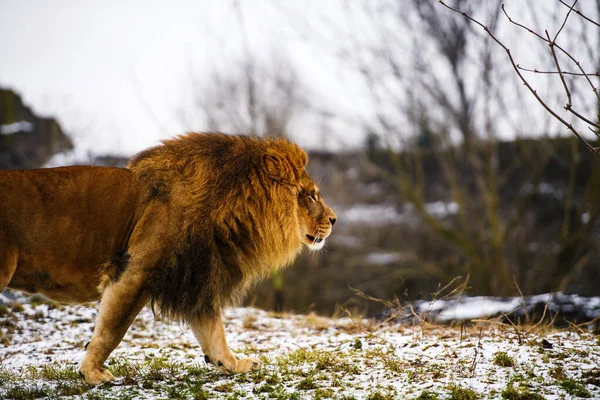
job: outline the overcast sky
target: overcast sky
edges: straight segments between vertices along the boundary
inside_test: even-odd
[[[327,79],[328,74],[334,77],[335,70],[328,62],[323,52],[307,45],[276,4],[266,1],[241,1],[245,27],[240,28],[233,1],[182,0],[178,1],[50,0],[1,0],[0,5],[0,86],[15,89],[35,112],[55,116],[67,131],[74,135],[80,151],[133,153],[156,143],[160,139],[181,133],[185,130],[202,130],[206,127],[180,120],[181,109],[189,102],[192,80],[209,76],[215,68],[223,70],[240,58],[243,47],[242,34],[246,34],[253,58],[268,57],[274,50],[286,52],[307,84],[319,86],[326,93],[339,93],[345,85],[337,79]],[[322,145],[323,136],[311,131],[317,122],[308,120],[294,125],[295,140],[306,146]],[[295,3],[306,17],[328,11],[311,1]],[[352,101],[336,100],[342,107],[352,107]]]
[[[196,83],[208,84],[215,69],[222,72],[235,67],[246,51],[253,60],[268,60],[274,52],[282,54],[296,71],[302,86],[302,96],[314,106],[335,112],[340,118],[327,120],[306,113],[296,116],[290,127],[292,138],[305,147],[339,146],[355,146],[363,142],[362,131],[351,121],[370,118],[374,104],[368,103],[364,82],[358,79],[356,66],[347,67],[337,54],[351,37],[359,41],[372,35],[367,25],[355,20],[348,29],[348,18],[341,10],[342,1],[215,0],[127,0],[0,0],[0,86],[13,88],[36,113],[56,117],[67,132],[73,136],[79,152],[132,154],[165,138],[191,130],[207,130],[201,118],[194,118],[190,107],[192,96],[201,89]],[[544,113],[531,97],[526,119],[519,116],[515,119],[521,127],[499,130],[509,136],[519,129],[529,134],[539,128],[546,131],[538,116]],[[507,96],[530,97],[510,70],[505,79]],[[402,61],[411,57],[410,40],[392,42]],[[521,19],[528,16],[521,0],[506,0],[511,10]],[[537,56],[518,39],[513,50],[521,50],[534,66]],[[536,10],[549,7],[547,0],[535,0],[529,14],[539,17]],[[433,59],[427,68],[440,71]],[[235,12],[235,4],[241,5],[241,14]],[[335,33],[350,30],[348,37]],[[496,48],[499,57],[506,57]],[[564,7],[557,2],[553,7]]]

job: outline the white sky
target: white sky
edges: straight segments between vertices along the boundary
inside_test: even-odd
[[[192,92],[198,90],[191,82],[209,79],[214,69],[226,70],[242,58],[244,47],[243,34],[247,35],[251,57],[264,60],[272,56],[273,50],[283,53],[294,67],[311,103],[334,111],[342,117],[338,120],[323,120],[307,114],[297,116],[290,126],[293,139],[303,146],[350,146],[362,143],[361,131],[347,124],[354,119],[365,119],[372,115],[373,106],[366,98],[364,84],[356,76],[356,66],[343,65],[335,52],[352,45],[331,29],[324,28],[333,22],[338,30],[348,29],[348,21],[337,0],[317,1],[240,0],[244,18],[243,29],[234,11],[235,0],[175,0],[169,1],[147,0],[0,0],[0,86],[15,89],[35,112],[56,117],[67,132],[73,136],[80,152],[131,154],[156,143],[161,139],[191,130],[205,130],[199,119],[182,120],[182,112],[187,114]],[[528,118],[517,117],[518,122],[529,126],[517,128],[530,133],[539,125],[541,106],[534,104]],[[506,75],[508,96],[531,96],[516,81],[516,76]],[[356,25],[350,29],[359,42],[378,33],[368,29],[356,29]],[[410,57],[410,50],[395,42],[402,57]],[[521,2],[508,0],[511,10],[519,11]],[[535,4],[549,4],[539,0]]]
[[[0,0],[0,86],[15,89],[35,112],[55,116],[66,130],[74,136],[80,149],[96,153],[113,152],[130,154],[157,143],[160,139],[191,130],[204,130],[204,126],[186,126],[178,116],[190,92],[190,77],[195,79],[210,75],[214,68],[223,69],[239,58],[242,47],[241,32],[247,32],[252,56],[267,57],[272,48],[285,51],[296,65],[299,60],[302,78],[328,92],[339,92],[340,82],[324,78],[328,73],[323,53],[309,47],[288,24],[285,15],[269,1],[241,1],[246,28],[241,29],[233,9],[233,1],[198,1],[190,0],[168,1],[62,0],[43,1]],[[294,138],[303,145],[313,146],[323,143],[318,133],[302,133],[314,129],[315,120],[293,126]],[[306,16],[315,10],[312,2],[298,3]],[[335,87],[327,91],[327,81]]]

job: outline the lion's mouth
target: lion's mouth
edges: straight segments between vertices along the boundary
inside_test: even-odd
[[[318,238],[314,238],[316,237],[307,234],[306,236],[311,242],[316,243],[321,243],[323,240],[324,239],[320,237]]]

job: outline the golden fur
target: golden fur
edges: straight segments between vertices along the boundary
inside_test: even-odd
[[[298,146],[284,139],[262,139],[257,137],[216,133],[193,133],[166,141],[135,156],[126,168],[74,167],[28,171],[0,171],[0,290],[6,287],[41,293],[55,300],[81,302],[102,299],[95,329],[80,370],[89,383],[97,384],[114,378],[102,366],[141,308],[150,301],[163,314],[189,323],[203,350],[206,360],[230,372],[244,372],[261,366],[257,359],[236,359],[228,349],[220,316],[222,307],[238,302],[253,283],[292,262],[303,246],[321,248],[335,221],[335,214],[322,200],[314,183],[305,171],[307,156]]]

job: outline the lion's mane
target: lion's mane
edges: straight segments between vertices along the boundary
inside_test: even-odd
[[[292,261],[302,248],[297,211],[297,196],[307,175],[304,169],[307,159],[305,152],[296,145],[284,139],[259,139],[255,137],[208,133],[196,134],[192,133],[166,141],[135,156],[128,166],[146,190],[146,207],[165,207],[171,224],[166,224],[160,261],[148,271],[148,284],[153,304],[160,313],[176,319],[187,320],[192,316],[212,314],[224,306],[237,303],[253,283]]]

